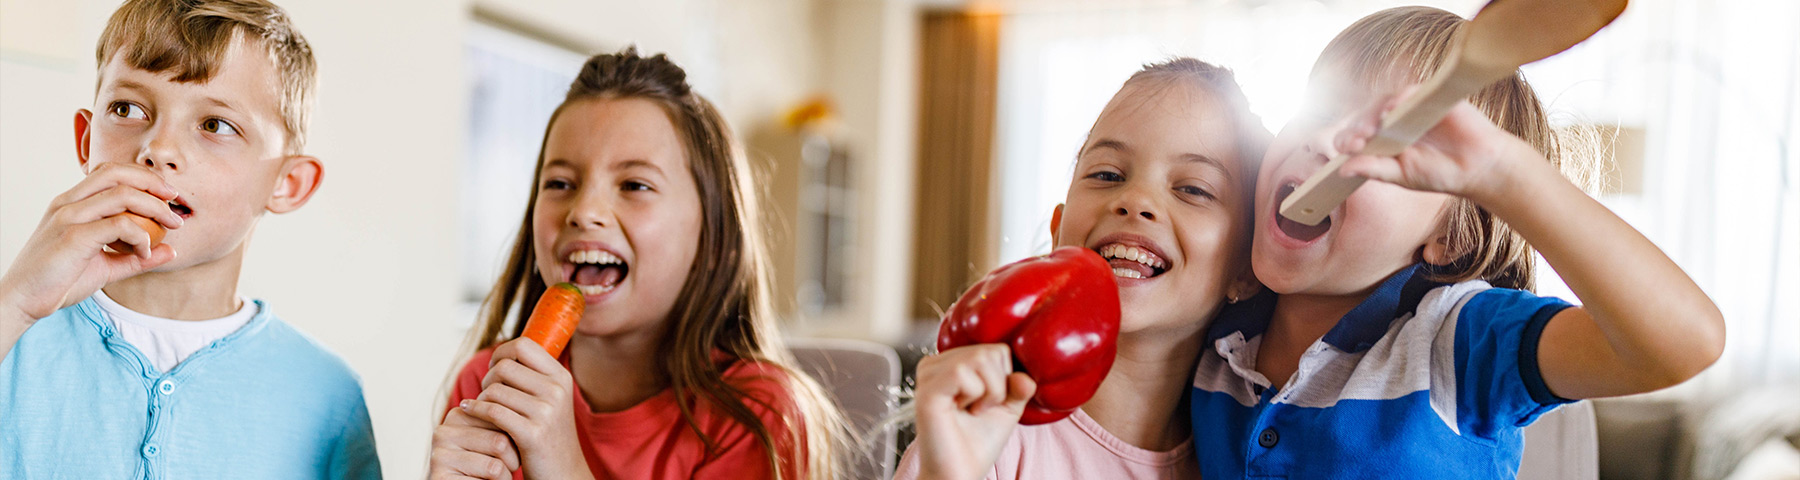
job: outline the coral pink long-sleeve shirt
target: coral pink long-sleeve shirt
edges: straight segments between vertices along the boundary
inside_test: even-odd
[[[580,446],[595,479],[675,479],[710,478],[759,479],[775,478],[764,446],[752,430],[706,402],[699,400],[692,410],[698,426],[718,445],[718,451],[709,456],[699,435],[682,419],[673,389],[666,390],[625,410],[613,412],[593,412],[581,394],[574,395],[574,414]],[[781,443],[789,421],[802,421],[780,369],[762,363],[733,360],[721,355],[719,360],[732,362],[722,373],[728,383],[748,393],[747,404],[774,437],[778,450],[791,451]],[[482,382],[489,370],[492,348],[474,354],[458,375],[444,412],[463,401],[479,396]],[[785,479],[801,478],[803,459],[783,458]],[[514,479],[523,479],[523,470],[514,473]]]

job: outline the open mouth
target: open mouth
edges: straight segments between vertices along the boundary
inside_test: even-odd
[[[568,281],[576,285],[583,295],[596,295],[609,292],[618,286],[629,273],[629,265],[619,257],[607,251],[595,249],[573,251],[567,254],[566,261],[572,264],[569,273]]]
[[[1320,237],[1329,231],[1333,220],[1328,216],[1317,225],[1310,226],[1287,218],[1279,213],[1280,208],[1276,208],[1275,217],[1276,226],[1283,234],[1303,242],[1309,242]],[[1276,192],[1275,205],[1280,206],[1295,190],[1299,184],[1290,182],[1280,186]]]
[[[1143,279],[1152,278],[1167,272],[1169,264],[1165,259],[1150,250],[1136,246],[1119,243],[1110,243],[1095,249],[1108,263],[1116,277],[1120,278]]]
[[[185,220],[193,215],[193,210],[182,202],[183,199],[178,196],[176,199],[169,200],[167,203],[172,212],[176,214]]]

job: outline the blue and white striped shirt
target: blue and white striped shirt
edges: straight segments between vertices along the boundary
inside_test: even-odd
[[[1426,280],[1416,264],[1391,276],[1302,355],[1295,375],[1280,389],[1255,370],[1258,347],[1274,309],[1276,296],[1270,292],[1224,308],[1212,325],[1195,376],[1190,400],[1195,449],[1205,478],[1513,478],[1523,449],[1521,429],[1567,400],[1556,397],[1546,388],[1536,362],[1538,340],[1550,318],[1571,304],[1517,290],[1494,288],[1479,280],[1447,285]]]

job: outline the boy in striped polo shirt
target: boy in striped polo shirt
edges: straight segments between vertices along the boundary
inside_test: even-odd
[[[1252,256],[1253,271],[1271,292],[1228,306],[1214,320],[1190,393],[1195,444],[1204,478],[1511,478],[1519,467],[1522,428],[1558,405],[1578,399],[1634,394],[1672,386],[1697,374],[1716,360],[1724,347],[1724,325],[1718,308],[1682,271],[1648,240],[1560,175],[1555,137],[1530,86],[1517,71],[1458,106],[1418,142],[1397,157],[1358,156],[1341,171],[1371,179],[1317,227],[1279,217],[1277,206],[1328,159],[1340,152],[1358,152],[1376,132],[1382,109],[1389,108],[1438,67],[1465,19],[1425,6],[1380,11],[1353,24],[1328,45],[1316,63],[1309,88],[1318,116],[1302,116],[1289,124],[1269,147],[1259,179]],[[1585,306],[1534,295],[1533,246],[1563,277]],[[1319,121],[1350,117],[1348,125]]]

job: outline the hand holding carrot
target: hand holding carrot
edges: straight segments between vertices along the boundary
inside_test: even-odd
[[[53,200],[41,222],[0,281],[0,359],[4,357],[26,328],[36,321],[77,302],[110,283],[142,273],[172,261],[177,254],[171,246],[159,245],[153,235],[130,217],[155,219],[154,223],[171,229],[180,227],[184,221],[170,209],[167,202],[179,194],[151,169],[126,163],[101,163],[83,180]],[[110,253],[105,246],[117,243],[122,250]]]
[[[521,338],[504,343],[495,349],[492,367],[482,381],[482,392],[477,398],[464,401],[459,409],[468,413],[472,418],[492,424],[511,437],[520,454],[520,466],[525,468],[528,478],[574,478],[590,475],[585,459],[579,447],[575,427],[573,395],[577,393],[572,376],[558,361],[531,339]]]
[[[468,479],[507,480],[512,478],[512,473],[520,468],[519,454],[511,439],[490,423],[476,419],[460,408],[453,408],[448,412],[441,425],[434,431],[428,478],[432,480],[464,480]]]
[[[439,431],[444,437],[446,475],[464,468],[485,472],[504,466],[508,473],[528,465],[527,474],[536,478],[571,478],[589,474],[585,459],[577,446],[573,415],[574,382],[571,375],[557,360],[577,327],[584,312],[585,300],[577,287],[563,282],[547,289],[534,307],[520,338],[502,344],[494,350],[489,372],[482,382],[482,391],[477,398],[464,401],[447,416]],[[513,446],[516,450],[489,447],[484,451],[455,448],[464,445],[491,445],[497,443]]]

